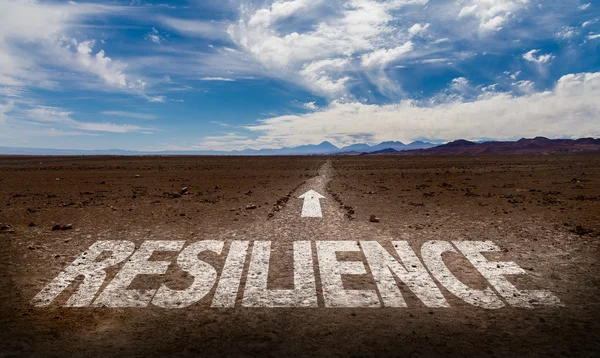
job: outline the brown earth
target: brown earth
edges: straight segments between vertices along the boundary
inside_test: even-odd
[[[598,276],[600,260],[600,155],[450,157],[201,157],[0,157],[0,263],[0,356],[112,356],[215,355],[280,356],[285,355],[434,356],[597,356],[600,352],[600,280]],[[168,310],[151,305],[145,308],[61,308],[77,285],[69,288],[49,307],[32,307],[29,300],[96,240],[133,240],[137,247],[145,240],[242,240],[271,240],[273,249],[269,277],[270,289],[292,288],[291,243],[297,240],[376,240],[388,248],[391,240],[407,240],[417,254],[422,243],[431,240],[491,240],[504,250],[487,258],[515,262],[529,273],[509,278],[520,289],[547,289],[556,295],[565,307],[504,308],[487,310],[469,305],[438,285],[451,308],[426,308],[407,288],[401,288],[408,308],[325,308],[317,273],[318,308],[246,308],[241,305],[243,289],[239,292],[235,309],[210,308],[214,287],[207,297],[187,308]],[[164,253],[159,258],[173,262],[166,275],[137,277],[135,288],[157,288],[164,281],[181,290],[191,283],[175,265],[175,253]],[[444,259],[455,275],[472,288],[485,288],[488,284],[463,256],[451,254]],[[297,197],[311,188],[322,194],[323,218],[301,218],[302,201]],[[375,288],[375,283],[369,274],[344,277],[345,288]],[[220,273],[227,252],[207,259]],[[345,254],[341,259],[364,260],[364,254]],[[109,282],[120,266],[107,272]],[[379,223],[369,222],[372,214],[379,218]]]

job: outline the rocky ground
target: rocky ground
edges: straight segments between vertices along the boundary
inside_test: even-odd
[[[475,356],[596,356],[600,351],[600,280],[598,276],[600,227],[600,155],[554,156],[454,157],[283,157],[265,158],[229,157],[10,157],[0,158],[0,239],[2,243],[0,281],[0,356],[57,356],[240,355]],[[405,287],[400,287],[408,308],[325,308],[319,274],[317,278],[318,308],[253,308],[245,306],[241,289],[233,308],[210,307],[216,288],[195,304],[183,309],[166,309],[151,305],[144,308],[74,308],[62,307],[78,285],[72,285],[48,307],[34,307],[29,301],[96,240],[131,240],[139,247],[145,240],[182,240],[188,243],[209,239],[225,241],[228,248],[233,240],[270,240],[271,258],[268,275],[269,289],[290,289],[295,285],[291,250],[295,241],[375,240],[387,247],[392,240],[405,240],[418,253],[422,244],[430,240],[491,240],[503,250],[488,256],[501,261],[514,261],[528,273],[509,278],[520,289],[548,289],[561,300],[563,307],[505,308],[487,310],[467,304],[438,284],[450,308],[428,308]],[[469,287],[484,289],[488,284],[464,257],[452,254],[445,257],[446,265]],[[173,263],[165,275],[137,277],[132,286],[142,289],[157,288],[164,282],[181,290],[191,283]],[[301,218],[302,194],[311,189],[322,194],[322,218]],[[345,275],[345,289],[376,288],[369,269],[365,275]],[[216,267],[223,268],[225,254],[206,259]],[[362,253],[345,253],[340,260],[364,260]],[[176,262],[177,253],[161,253],[158,259]],[[107,271],[108,282],[123,265]],[[246,263],[240,286],[246,285],[248,267]]]

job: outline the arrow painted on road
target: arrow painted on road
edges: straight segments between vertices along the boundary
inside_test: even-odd
[[[322,212],[320,203],[320,199],[326,198],[314,190],[310,190],[298,197],[304,200],[301,217],[322,217]]]

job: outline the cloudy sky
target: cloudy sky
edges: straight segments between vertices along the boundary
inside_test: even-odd
[[[333,0],[247,1],[243,0],[135,1],[50,1],[0,0],[0,146],[78,149],[137,149],[141,150],[274,148],[318,143],[327,140],[339,146],[357,143],[377,143],[385,140],[442,142],[462,138],[472,140],[498,139],[503,140],[537,136],[558,137],[600,137],[600,4],[587,0]]]

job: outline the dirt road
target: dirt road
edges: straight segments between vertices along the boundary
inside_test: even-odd
[[[184,355],[280,356],[284,355],[429,356],[596,356],[600,351],[600,282],[598,278],[600,221],[600,156],[558,156],[552,157],[440,158],[355,157],[255,158],[64,158],[47,161],[43,158],[3,158],[0,170],[1,261],[0,354],[4,356],[143,356]],[[113,248],[95,252],[95,244]]]

